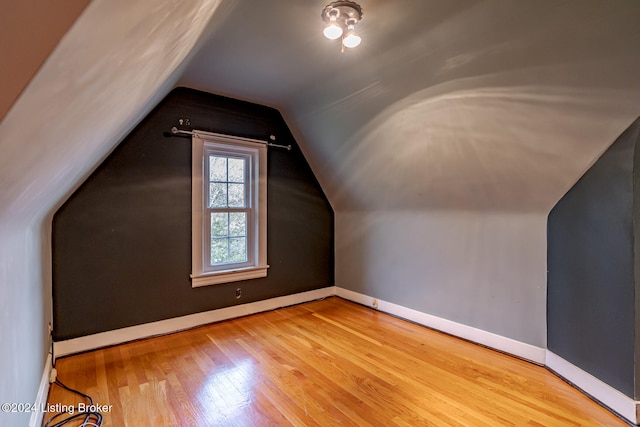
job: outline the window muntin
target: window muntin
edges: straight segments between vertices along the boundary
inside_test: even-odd
[[[249,239],[251,234],[249,217],[251,217],[251,155],[233,156],[214,150],[206,150],[206,156],[205,163],[207,167],[204,175],[208,177],[208,184],[205,189],[207,193],[205,205],[209,220],[209,232],[205,244],[205,271],[211,271],[230,268],[233,263],[237,267],[243,267],[252,262],[248,250],[250,243]]]
[[[227,156],[213,152],[208,154],[209,178],[209,197],[208,206],[211,208],[245,208],[248,204],[248,196],[247,175],[245,172],[247,169],[247,157],[239,158]]]
[[[210,266],[224,265],[234,263],[244,263],[248,261],[247,246],[247,213],[243,212],[211,212],[210,254],[209,258],[210,262]]]
[[[192,141],[193,156],[192,197],[192,286],[196,287],[266,276],[268,266],[266,262],[266,148],[265,142],[214,134],[195,132]]]

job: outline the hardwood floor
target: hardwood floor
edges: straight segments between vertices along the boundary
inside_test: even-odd
[[[98,405],[112,405],[111,411],[104,413],[104,426],[336,426],[497,426],[626,426],[623,422],[542,367],[466,342],[337,298],[332,298],[228,321],[170,335],[139,341],[59,359],[56,365],[59,379],[67,385],[91,395]],[[69,404],[82,401],[58,386],[52,384],[48,404]]]

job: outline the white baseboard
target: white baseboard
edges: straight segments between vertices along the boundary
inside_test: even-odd
[[[56,357],[72,354],[131,341],[175,332],[228,319],[249,315],[336,295],[334,286],[324,288],[230,307],[139,325],[76,338],[53,343]]]
[[[545,366],[562,378],[568,381],[589,396],[635,425],[640,424],[640,401],[636,401],[617,390],[595,377],[546,349],[521,342],[476,328],[414,310],[382,300],[376,299],[380,311],[456,336]],[[373,308],[373,297],[348,290],[336,286],[336,296]]]
[[[605,383],[546,349],[512,339],[385,301],[377,299],[377,310],[423,325],[545,366],[633,424],[640,424],[640,418],[637,414],[640,409],[640,402],[628,397]],[[331,296],[337,296],[373,308],[373,297],[338,287],[333,286],[316,290],[199,313],[96,334],[53,343],[56,356],[62,356],[149,337],[171,333],[224,320],[271,310]],[[49,357],[43,375],[36,403],[45,405],[49,386],[49,373],[51,362]],[[42,421],[42,415],[33,413],[31,419],[30,426],[38,426]]]
[[[316,290],[199,313],[105,332],[57,342],[54,343],[55,356],[58,357],[154,336],[171,333],[211,323],[297,304],[335,295],[370,307],[373,297],[354,292],[343,288],[333,286]],[[388,313],[443,332],[541,364],[545,363],[545,349],[524,343],[476,328],[438,317],[382,300],[378,300],[378,310]]]
[[[587,372],[576,366],[550,351],[546,350],[546,365],[550,370],[571,383],[585,393],[617,413],[628,421],[635,425],[640,422],[637,412],[640,402],[633,399],[625,395]]]
[[[466,325],[445,319],[378,299],[378,310],[455,336],[531,361],[538,364],[545,364],[545,349]],[[337,287],[336,295],[348,300],[372,307],[373,297]]]
[[[47,357],[43,371],[40,384],[35,402],[34,402],[37,408],[44,408],[47,402],[48,393],[50,385],[49,381],[52,362],[51,359],[51,353]],[[43,411],[32,411],[28,427],[41,427],[44,415]]]

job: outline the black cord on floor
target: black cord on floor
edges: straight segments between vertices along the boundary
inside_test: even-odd
[[[84,420],[79,427],[102,427],[103,417],[100,412],[91,410],[94,405],[93,399],[88,395],[69,387],[60,381],[56,379],[54,383],[59,386],[88,400],[90,406],[89,410],[80,410],[78,407],[74,406],[69,407],[67,411],[59,413],[50,418],[44,426],[45,427],[62,427],[67,425],[73,421],[84,417]],[[52,369],[55,369],[54,343],[52,338],[51,340],[51,358]],[[69,415],[65,418],[61,418],[67,415]],[[52,423],[57,420],[57,422]]]
[[[67,425],[72,421],[84,417],[84,422],[78,427],[102,427],[103,417],[101,413],[93,410],[80,410],[78,407],[74,406],[65,411],[57,414],[48,420],[44,427],[62,427]],[[90,408],[94,406],[93,399],[88,395],[67,386],[60,381],[56,380],[54,384],[59,386],[88,400]],[[69,415],[65,418],[63,418],[53,424],[53,422],[66,415]]]
[[[85,398],[89,401],[91,406],[95,405],[94,404],[93,399],[89,396],[77,390],[71,388],[67,386],[57,379],[54,383],[65,389],[69,391],[79,395]]]
[[[61,427],[66,425],[75,420],[83,417],[85,418],[83,422],[79,427],[102,427],[102,417],[100,413],[89,413],[79,412],[69,416],[61,420],[54,424],[49,423],[53,421],[62,416],[67,414],[66,412],[64,413],[60,413],[51,418],[45,425],[45,427]]]
[[[98,411],[94,411],[91,409],[95,407],[93,400],[90,396],[68,386],[57,379],[53,383],[71,392],[83,397],[89,401],[89,409],[81,411],[77,406],[71,406],[65,411],[55,415],[48,420],[44,427],[62,427],[67,425],[72,421],[84,417],[84,420],[79,427],[102,427],[102,414]],[[53,331],[51,331],[49,336],[51,343],[51,368],[53,371],[56,367],[56,357],[54,353],[53,342]],[[62,418],[54,424],[51,423],[67,414],[68,418]]]

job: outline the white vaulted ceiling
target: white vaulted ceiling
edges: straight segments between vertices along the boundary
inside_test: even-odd
[[[260,1],[241,0],[227,3],[224,18],[211,28],[208,38],[179,81],[183,85],[275,106],[283,112],[336,210],[439,209],[522,211],[547,211],[640,112],[640,3],[634,1],[596,2],[592,1],[538,2],[373,0],[361,1],[365,14],[360,26],[363,42],[359,48],[341,54],[337,43],[322,38],[320,13],[325,2],[280,0]]]
[[[218,2],[208,0],[158,3],[151,0],[113,0],[109,1],[92,1],[40,69],[0,124],[0,226],[7,224],[9,220],[30,221],[44,217],[67,196],[126,134],[174,85],[184,64],[216,10]]]
[[[86,8],[37,72],[0,123],[0,296],[0,401],[34,401],[49,349],[49,326],[52,322],[51,225],[53,212],[151,108],[173,87],[183,65],[215,12],[217,3],[209,0],[191,0],[164,2],[152,0],[93,0]],[[21,13],[10,13],[19,23],[1,27],[3,48],[14,39],[13,29],[18,27],[20,31],[45,32],[45,36],[32,38],[27,44],[49,39],[54,33],[34,19],[29,9],[43,7],[42,1],[19,1]],[[0,414],[0,425],[27,425],[29,414]],[[3,56],[1,66],[3,77],[16,69],[11,62],[14,56]],[[0,95],[5,96],[20,93],[22,80],[17,79],[18,86]],[[35,59],[47,49],[34,47]],[[51,12],[49,19],[56,19],[59,15]],[[28,70],[38,61],[28,61]]]
[[[340,54],[339,45],[322,37],[320,12],[326,0],[225,0],[220,3],[200,40],[201,46],[177,81],[181,85],[273,106],[282,111],[336,210],[443,209],[518,211],[547,211],[629,123],[640,114],[640,3],[634,0],[545,2],[361,0],[365,16],[359,27],[364,40],[360,47]],[[116,60],[114,67],[75,65],[72,73],[45,66],[38,77],[46,86],[30,85],[22,101],[30,105],[2,122],[5,131],[39,117],[60,128],[59,135],[74,131],[93,110],[79,104],[98,100],[80,87],[91,79],[101,85],[101,117],[110,117],[105,97],[113,95],[114,113],[119,113],[117,93],[124,80],[134,84],[134,93],[156,100],[167,91],[142,93],[146,86],[135,83],[143,74],[123,68]],[[159,8],[141,0],[127,5],[133,11],[126,22],[117,17],[94,28],[101,28],[97,44],[129,38],[117,48],[124,59],[147,40],[152,48],[171,26],[180,24],[187,6]],[[93,15],[85,13],[57,50],[57,60],[64,65],[77,59],[78,48],[97,51],[92,38],[79,34]],[[93,163],[132,126],[132,114],[114,124],[111,131],[94,135],[101,155],[85,157]],[[16,177],[19,171],[6,167],[5,196],[21,194],[27,184]],[[163,25],[144,35],[147,17],[167,10]],[[74,108],[50,109],[54,96]],[[79,168],[71,180],[77,180],[86,174],[87,167]],[[218,2],[204,2],[203,13]],[[118,68],[132,75],[117,74]]]

